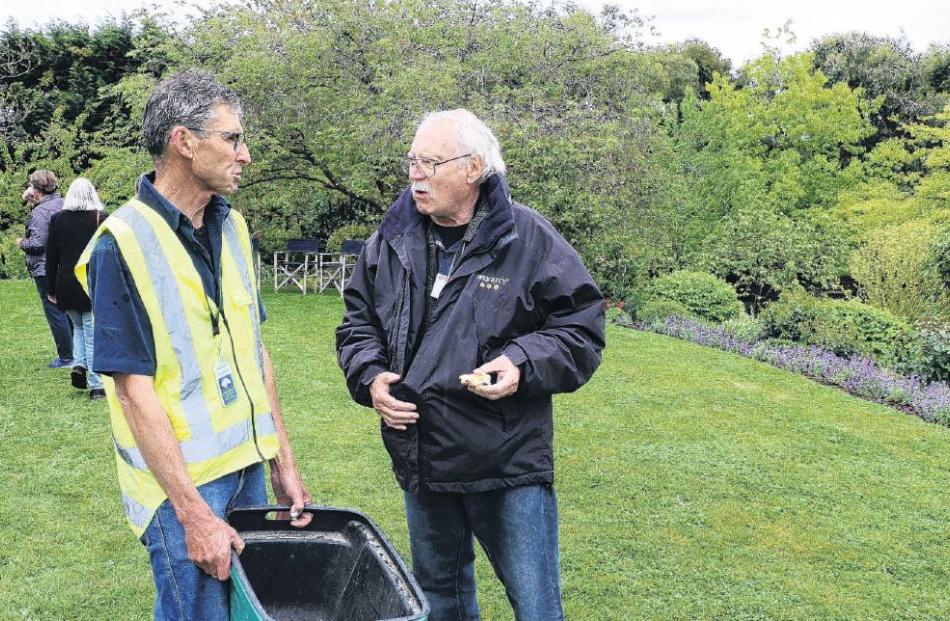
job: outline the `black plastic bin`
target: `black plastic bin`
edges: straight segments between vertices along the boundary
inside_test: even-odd
[[[429,610],[424,595],[393,546],[370,519],[357,511],[325,507],[309,506],[305,510],[314,514],[307,528],[297,529],[286,520],[274,520],[276,512],[287,508],[263,507],[233,510],[227,519],[246,542],[242,555],[232,554],[231,583],[231,621],[421,621],[427,619]]]

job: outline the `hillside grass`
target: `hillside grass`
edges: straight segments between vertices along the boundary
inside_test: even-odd
[[[586,388],[556,400],[557,489],[560,502],[562,577],[568,619],[877,620],[946,620],[950,609],[950,431],[747,359],[661,336],[610,327],[604,364]],[[67,371],[45,368],[54,351],[32,283],[1,281],[0,300],[0,619],[150,619],[153,593],[146,554],[125,525],[120,506],[105,404],[70,388]],[[269,317],[264,334],[276,367],[283,406],[300,465],[316,503],[357,508],[371,515],[406,558],[409,552],[401,499],[378,435],[378,415],[350,402],[333,353],[333,332],[343,309],[338,297],[266,294]],[[512,619],[503,591],[482,556],[477,568],[483,620]]]

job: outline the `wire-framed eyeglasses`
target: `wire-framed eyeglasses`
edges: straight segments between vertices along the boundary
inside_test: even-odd
[[[402,169],[405,174],[410,174],[413,166],[415,166],[417,171],[427,178],[432,177],[436,172],[438,166],[467,157],[473,156],[473,153],[468,153],[444,160],[435,160],[428,158],[419,158],[408,156],[402,157]]]
[[[235,132],[223,130],[189,128],[198,135],[202,134],[215,133],[220,135],[224,140],[226,142],[230,144],[235,152],[240,150],[241,146],[245,144],[245,134],[241,132]]]

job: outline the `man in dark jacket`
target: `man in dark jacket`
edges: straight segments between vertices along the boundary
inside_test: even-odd
[[[552,393],[573,391],[583,385],[597,368],[604,343],[604,306],[602,296],[575,251],[539,213],[511,201],[497,139],[482,122],[465,109],[429,114],[419,127],[405,164],[412,186],[392,205],[379,228],[369,240],[345,292],[346,314],[337,332],[338,358],[354,400],[380,413],[382,436],[405,499],[414,571],[430,602],[432,621],[478,618],[473,569],[475,535],[500,577],[519,621],[562,619],[559,571],[557,508],[553,487],[553,450]],[[460,382],[461,374],[488,374],[490,383]]]
[[[69,320],[65,313],[47,299],[46,256],[46,248],[50,225],[53,217],[61,211],[63,206],[63,198],[57,193],[58,181],[54,173],[48,170],[39,169],[33,172],[29,178],[29,184],[22,198],[33,206],[27,226],[26,237],[17,239],[17,244],[26,254],[26,263],[29,274],[33,278],[41,299],[46,319],[54,339],[58,356],[48,365],[52,368],[71,367],[73,363],[72,356],[72,333]]]

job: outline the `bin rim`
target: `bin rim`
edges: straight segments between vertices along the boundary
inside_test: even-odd
[[[412,573],[406,565],[402,557],[375,522],[367,515],[358,509],[334,507],[321,505],[308,504],[303,507],[305,512],[321,513],[349,514],[365,522],[377,537],[379,542],[399,571],[402,577],[408,584],[413,594],[421,605],[421,610],[415,615],[389,618],[384,621],[422,621],[429,618],[430,609],[427,599]],[[236,550],[231,550],[231,567],[230,576],[232,583],[241,583],[249,602],[260,616],[262,621],[277,621],[267,613],[251,587]],[[290,512],[290,505],[257,505],[247,507],[233,508],[227,512],[225,520],[230,523],[231,514],[242,513]],[[294,528],[295,531],[304,531],[314,523],[312,519],[309,525],[300,529]]]

